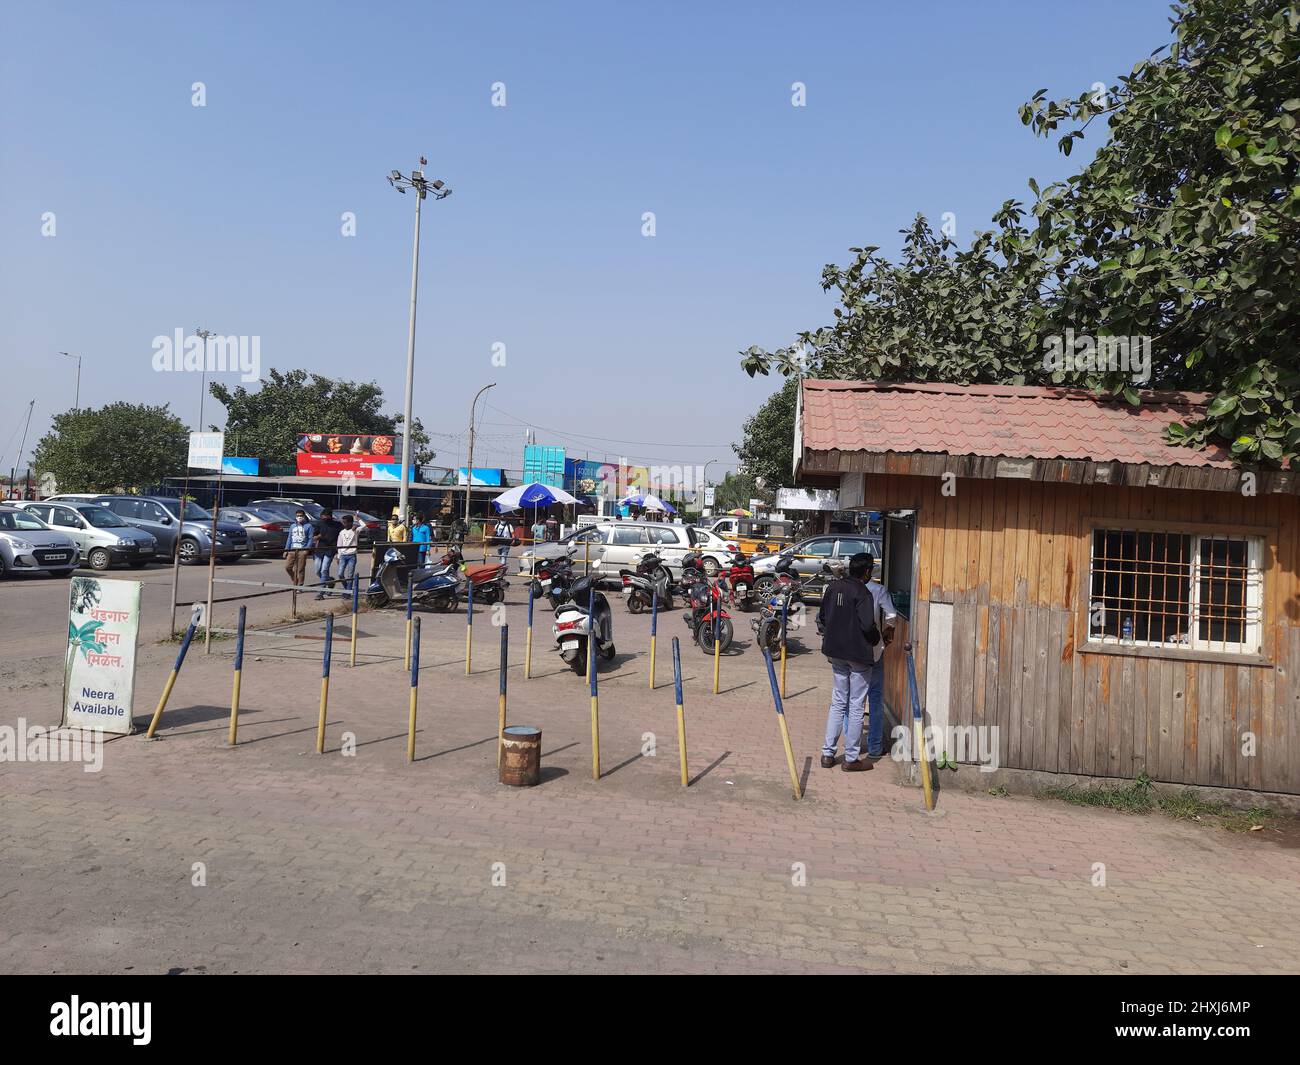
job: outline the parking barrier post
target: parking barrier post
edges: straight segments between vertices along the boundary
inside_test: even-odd
[[[683,697],[679,641],[675,635],[672,639],[672,656],[673,662],[676,705],[677,729],[681,785],[685,787],[689,786],[688,767],[684,713],[684,701]]]
[[[324,751],[329,681],[332,647],[334,614],[330,613],[326,616],[325,636],[322,663],[322,675],[316,743],[316,752],[322,755]]]
[[[769,650],[764,646],[762,651],[768,674],[791,779],[795,799],[802,799],[802,792],[787,724],[773,661]]]
[[[242,663],[244,647],[246,616],[247,608],[244,604],[239,607],[234,665],[230,721],[229,725],[228,744],[233,747],[237,742],[237,726],[241,684]]]
[[[414,762],[417,715],[420,641],[420,618],[414,618],[410,672],[410,682],[408,706],[408,728],[407,759],[408,763]]]
[[[589,678],[591,717],[592,757],[592,773],[594,781],[600,779],[599,711],[596,654],[595,648],[596,640],[594,609],[595,584],[589,591],[588,630],[588,654],[587,667]]]
[[[197,623],[196,617],[192,615],[190,623],[185,632],[178,654],[152,718],[146,734],[146,739],[153,739],[163,711],[171,693],[192,641]]]

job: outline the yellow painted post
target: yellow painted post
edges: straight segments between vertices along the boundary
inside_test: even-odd
[[[191,621],[185,633],[172,670],[169,675],[147,731],[146,738],[153,739],[163,711],[172,691],[194,635],[197,622],[193,615]]]
[[[527,618],[524,675],[526,680],[531,678],[531,652],[533,621],[535,578],[529,584],[528,612]]]
[[[322,675],[316,743],[316,752],[321,755],[324,751],[330,666],[331,659],[334,615],[330,613],[326,618],[325,638],[322,667]]]
[[[721,600],[715,604],[715,611],[713,637],[714,662],[713,679],[713,693],[719,695],[720,658]]]
[[[239,611],[234,666],[228,742],[231,747],[237,744],[237,726],[245,632],[246,616],[246,606],[241,605]]]
[[[465,675],[471,675],[473,605],[473,582],[466,573],[467,595],[467,621],[465,655]]]
[[[350,656],[349,667],[355,667],[356,661],[357,637],[357,626],[359,602],[359,580],[354,566],[352,581],[352,603],[350,641]]]
[[[677,637],[672,637],[672,654],[674,671],[679,759],[681,786],[689,787],[688,767],[681,672],[679,642]]]
[[[589,596],[588,625],[588,655],[587,668],[589,679],[591,713],[592,771],[594,781],[600,779],[599,711],[597,674],[594,603],[595,588],[593,584]]]
[[[498,732],[497,757],[497,765],[499,771],[503,750],[503,739],[507,721],[507,680],[508,658],[508,625],[501,625],[499,679]]]
[[[763,647],[762,652],[766,665],[783,743],[795,799],[802,799],[802,793],[787,723],[779,690],[778,683],[772,658],[767,648]]]
[[[407,762],[414,762],[417,714],[419,667],[420,627],[420,618],[415,618],[414,622],[410,674],[410,681],[408,711],[408,729]]]
[[[657,623],[657,587],[652,590],[652,612],[650,632],[649,688],[653,691],[655,686],[655,667]]]

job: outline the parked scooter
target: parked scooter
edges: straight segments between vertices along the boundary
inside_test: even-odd
[[[464,580],[459,569],[459,553],[453,546],[438,562],[430,566],[416,567],[404,560],[397,548],[388,548],[379,567],[375,570],[366,593],[367,602],[371,607],[380,608],[393,604],[405,605],[408,577],[411,581],[413,602],[436,611],[447,612],[457,609]]]
[[[779,562],[775,568],[776,579],[771,585],[767,595],[760,604],[760,614],[752,623],[756,641],[773,655],[779,654],[781,643],[781,629],[784,612],[788,631],[789,617],[802,602],[802,582],[793,568],[793,560],[786,558]]]
[[[636,614],[652,608],[654,597],[657,593],[659,608],[672,610],[671,579],[668,571],[657,554],[650,551],[639,556],[635,570],[621,569],[620,573],[625,599],[630,613]]]
[[[564,661],[578,674],[586,671],[589,638],[595,638],[595,653],[606,660],[612,660],[615,655],[612,628],[612,612],[607,598],[598,590],[591,596],[597,577],[589,575],[577,579],[566,589],[565,596],[556,606],[553,631],[556,647]],[[594,619],[588,616],[588,602],[593,602]]]
[[[463,569],[466,579],[473,585],[474,599],[489,605],[504,600],[508,582],[506,578],[506,565],[502,563],[473,563],[462,566],[462,558],[459,546],[452,544],[444,558],[454,557],[455,565]]]
[[[755,593],[755,580],[753,568],[746,555],[738,550],[731,557],[728,568],[722,572],[730,589],[732,601],[740,609],[744,611],[752,610],[757,604],[757,597]]]
[[[726,651],[733,641],[733,625],[729,615],[724,608],[721,583],[711,582],[704,576],[701,568],[687,591],[688,609],[683,616],[694,640],[705,654],[713,655],[715,638],[721,651]]]

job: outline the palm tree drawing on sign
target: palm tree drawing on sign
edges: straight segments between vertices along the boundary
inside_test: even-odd
[[[73,609],[76,613],[87,613],[101,601],[101,588],[99,580],[86,577],[73,577],[71,591],[71,601]]]
[[[80,625],[70,618],[68,641],[70,646],[81,651],[84,656],[93,653],[103,653],[105,645],[95,637],[104,622],[97,620],[89,620]],[[77,614],[88,614],[101,600],[101,587],[98,579],[82,577],[74,577],[70,592],[73,612]]]

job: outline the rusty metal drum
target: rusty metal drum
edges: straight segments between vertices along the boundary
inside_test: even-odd
[[[504,730],[502,738],[502,756],[499,769],[499,782],[513,787],[531,787],[540,784],[540,757],[541,729],[523,726],[511,726]]]

